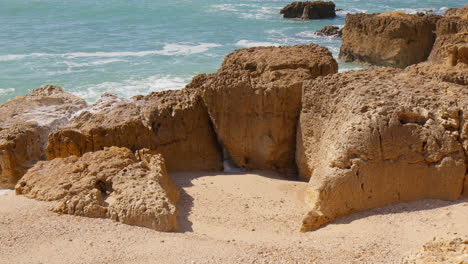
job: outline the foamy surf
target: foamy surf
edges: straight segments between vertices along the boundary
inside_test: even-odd
[[[264,42],[245,40],[240,40],[234,45],[241,47],[249,48],[250,47],[267,46],[279,46],[282,44],[271,42]]]
[[[188,55],[202,53],[207,51],[211,48],[219,47],[223,45],[212,43],[202,43],[194,45],[189,43],[185,44],[166,44],[162,50],[139,51],[105,52],[77,52],[57,54],[49,53],[42,53],[20,54],[0,55],[0,61],[7,61],[24,59],[30,57],[62,57],[70,59],[76,58],[95,57],[107,58],[126,57],[140,57],[152,55],[174,56],[181,55]]]
[[[190,81],[191,77],[187,76],[187,78],[160,75],[156,75],[141,79],[131,79],[118,82],[104,82],[99,84],[82,86],[76,88],[72,93],[84,99],[90,103],[94,102],[103,94],[107,92],[125,98],[129,98],[133,96],[158,91],[180,89],[184,87]]]

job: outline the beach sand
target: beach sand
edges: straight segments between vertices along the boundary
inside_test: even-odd
[[[95,219],[66,215],[59,215],[50,211],[51,204],[32,200],[16,195],[12,191],[0,196],[0,263],[398,263],[404,255],[419,250],[422,245],[435,237],[468,236],[468,199],[452,202],[436,200],[425,200],[395,205],[346,216],[314,232],[304,233],[298,232],[300,221],[309,208],[302,200],[307,183],[284,180],[275,173],[255,171],[248,174],[186,172],[170,174],[181,191],[181,199],[178,205],[180,233],[163,233],[144,228],[126,225],[106,219]]]

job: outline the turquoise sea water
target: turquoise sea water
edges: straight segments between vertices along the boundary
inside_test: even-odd
[[[447,8],[464,6],[467,0],[335,0],[337,7],[342,9],[336,18],[307,21],[284,19],[278,13],[280,9],[291,1],[245,0],[175,0],[169,1],[149,0],[0,0],[0,103],[46,84],[60,85],[66,90],[93,102],[103,92],[111,92],[126,97],[160,90],[181,88],[196,74],[216,71],[225,55],[239,48],[266,45],[289,45],[315,43],[326,46],[337,56],[341,39],[330,37],[319,37],[313,33],[326,25],[343,25],[346,13],[365,12],[369,13],[401,10],[411,13],[431,9],[441,15]],[[356,67],[356,65],[340,63],[340,70]]]

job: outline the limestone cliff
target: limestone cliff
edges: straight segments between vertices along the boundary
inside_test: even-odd
[[[72,156],[65,158],[58,158],[51,161],[41,161],[28,171],[16,186],[16,193],[34,199],[45,201],[58,201],[54,211],[60,213],[91,217],[106,217],[126,224],[146,227],[161,231],[177,231],[177,211],[175,205],[180,197],[178,191],[167,174],[162,156],[145,149],[132,153],[129,149],[113,147],[99,151],[85,154],[81,157]]]
[[[146,96],[137,96],[128,100],[118,98],[108,94],[73,118],[68,126],[61,127],[58,131],[50,135],[47,150],[47,155],[49,159],[74,155],[80,156],[87,152],[101,150],[105,147],[115,146],[126,147],[134,151],[139,149],[146,148],[157,151],[165,157],[167,167],[169,171],[206,170],[222,170],[222,155],[212,128],[206,108],[197,92],[184,89],[152,93]]]
[[[47,159],[44,150],[47,141],[47,137],[49,133],[55,130],[57,126],[66,124],[71,116],[77,111],[85,107],[86,103],[81,99],[65,92],[59,87],[49,85],[44,87],[33,90],[30,94],[16,97],[3,104],[0,105],[0,119],[2,120],[0,124],[0,188],[13,188],[17,182],[29,168],[33,166],[37,161]]]
[[[409,65],[425,61],[429,55],[434,44],[436,23],[440,17],[433,15],[426,15],[422,16],[406,14],[402,12],[389,12],[391,13],[373,14],[348,14],[346,17],[346,23],[342,33],[343,41],[340,50],[339,58],[344,61],[403,68]]]
[[[447,11],[444,17],[437,22],[437,26],[436,33],[437,37],[433,49],[429,58],[430,61],[436,63],[446,63],[455,67],[459,63],[463,63],[468,64],[468,5],[465,8],[453,9]]]
[[[296,157],[302,179],[310,179],[306,197],[313,209],[304,219],[302,231],[313,230],[343,215],[400,202],[429,198],[452,200],[459,198],[466,182],[468,143],[468,91],[467,86],[441,81],[439,77],[412,69],[403,71],[390,68],[378,68],[348,72],[324,77],[305,83],[302,108],[297,136],[297,150]]]
[[[301,91],[303,82],[324,75],[337,73],[337,64],[328,50],[314,44],[289,47],[262,47],[237,50],[227,56],[216,74],[198,76],[188,85],[189,89],[201,90],[203,99],[207,107],[219,140],[237,165],[249,169],[262,169],[279,171],[285,173],[296,173],[296,166],[294,160],[296,126],[301,104]]]

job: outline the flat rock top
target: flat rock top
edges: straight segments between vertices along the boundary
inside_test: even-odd
[[[48,126],[59,119],[68,118],[77,110],[86,106],[85,100],[65,92],[60,87],[48,85],[42,88],[35,89],[30,93],[26,95],[16,97],[3,104],[0,104],[0,118],[2,121],[0,124],[0,130],[17,125],[31,125]]]
[[[145,122],[149,120],[153,114],[157,113],[166,112],[171,116],[177,111],[189,109],[199,102],[198,93],[194,90],[182,89],[180,90],[172,90],[160,92],[154,92],[145,96],[141,95],[133,97],[129,99],[123,99],[111,94],[105,94],[95,103],[74,116],[67,128],[90,130],[97,126],[104,127],[121,125],[133,121],[141,121]]]
[[[327,48],[313,44],[309,45],[299,45],[288,47],[257,47],[237,50],[227,56],[223,62],[220,71],[242,69],[261,72],[268,71],[302,68],[309,68],[315,65],[328,64],[336,63]]]

